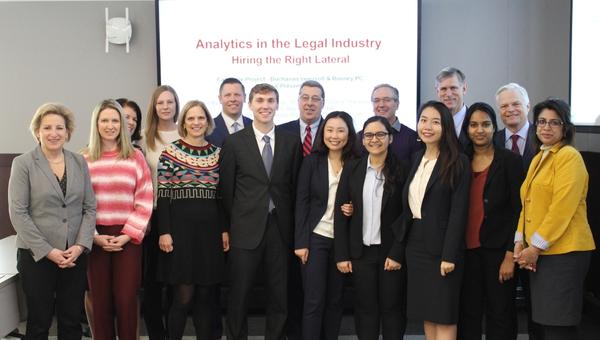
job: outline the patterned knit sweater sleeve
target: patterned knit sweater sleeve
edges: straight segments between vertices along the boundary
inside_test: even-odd
[[[133,158],[136,170],[135,175],[136,184],[133,199],[133,210],[125,222],[122,233],[128,235],[132,238],[132,242],[139,245],[142,241],[152,213],[153,201],[153,195],[152,180],[150,170],[141,151],[136,149]]]

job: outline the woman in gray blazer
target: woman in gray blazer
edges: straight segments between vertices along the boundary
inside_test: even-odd
[[[15,158],[12,165],[8,191],[9,214],[13,226],[17,232],[17,266],[26,296],[28,312],[26,339],[47,339],[55,310],[58,326],[58,339],[81,339],[82,333],[80,323],[84,292],[86,288],[86,274],[87,260],[84,255],[91,249],[95,226],[96,203],[90,180],[87,164],[82,156],[63,149],[73,132],[73,114],[64,105],[48,103],[38,108],[29,127],[39,144],[35,149]]]

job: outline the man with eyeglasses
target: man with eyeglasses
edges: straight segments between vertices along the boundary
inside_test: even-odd
[[[303,155],[304,157],[311,153],[314,143],[317,138],[317,134],[320,122],[322,121],[321,113],[324,106],[325,99],[325,95],[323,87],[319,82],[312,80],[308,80],[301,84],[298,100],[299,119],[295,120],[279,125],[278,128],[298,136],[302,145]]]
[[[299,140],[302,145],[302,153],[304,157],[311,153],[314,145],[314,141],[318,138],[318,129],[322,118],[321,113],[324,106],[325,95],[323,86],[318,82],[314,80],[307,80],[301,84],[298,100],[299,118],[277,126],[277,130],[285,131],[298,136]],[[291,250],[289,259],[288,302],[288,318],[286,328],[287,340],[298,340],[302,339],[301,330],[303,299],[303,294],[300,263],[295,255]]]
[[[416,132],[410,128],[400,123],[396,115],[397,110],[399,106],[399,93],[398,89],[389,84],[381,84],[374,87],[371,96],[371,101],[373,105],[373,111],[375,116],[381,116],[387,119],[394,130],[392,137],[392,143],[390,147],[392,151],[397,157],[401,161],[409,162],[412,154],[416,151],[421,149],[423,145],[418,139]],[[360,141],[363,137],[363,131],[359,131],[358,136]],[[361,152],[365,153],[364,145]]]
[[[435,87],[438,98],[452,113],[455,126],[456,135],[458,138],[460,143],[464,148],[470,143],[466,132],[463,128],[463,122],[468,108],[464,102],[464,95],[466,94],[467,88],[466,78],[463,72],[456,68],[452,67],[446,67],[439,72],[436,77]]]
[[[225,137],[239,131],[252,124],[252,119],[246,117],[242,115],[242,111],[245,100],[245,89],[241,81],[235,78],[227,78],[222,81],[219,90],[219,101],[222,106],[222,110],[220,114],[214,118],[215,127],[213,132],[205,139],[216,146],[222,147]]]
[[[525,88],[516,83],[510,83],[500,87],[497,91],[495,97],[499,115],[505,127],[497,132],[494,138],[497,145],[501,145],[510,150],[521,155],[525,171],[528,169],[532,159],[535,154],[533,143],[535,139],[535,126],[529,122],[527,116],[530,109],[530,104],[528,94]]]
[[[529,122],[527,116],[530,109],[530,103],[528,94],[525,88],[516,83],[510,83],[500,87],[497,91],[495,97],[500,116],[505,128],[495,133],[494,140],[496,145],[503,146],[507,149],[522,156],[523,166],[526,173],[536,151],[533,145],[536,129],[534,125]],[[531,311],[529,287],[529,275],[527,270],[522,270],[516,267],[516,275],[519,280],[519,284],[523,292],[528,318],[528,332],[530,340],[540,339],[539,326],[533,322],[531,315]]]

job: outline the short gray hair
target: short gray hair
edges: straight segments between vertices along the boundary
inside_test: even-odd
[[[525,88],[520,85],[516,83],[508,83],[508,84],[501,86],[496,92],[495,96],[496,102],[498,102],[498,98],[501,93],[508,90],[513,90],[517,92],[522,96],[524,103],[523,103],[526,107],[530,102],[528,94]]]
[[[454,67],[444,67],[436,76],[436,88],[439,83],[440,83],[445,79],[452,76],[456,75],[457,78],[460,83],[463,84],[465,83],[466,77],[464,73],[458,69]]]

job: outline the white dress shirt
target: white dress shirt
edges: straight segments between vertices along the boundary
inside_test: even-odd
[[[225,124],[230,135],[231,134],[237,131],[235,131],[233,126],[236,121],[239,125],[238,131],[243,129],[244,127],[243,116],[240,114],[238,118],[234,120],[226,114],[222,113],[221,113]]]
[[[363,227],[362,231],[363,237],[363,244],[368,246],[381,244],[381,212],[385,178],[382,172],[378,174],[376,169],[372,167],[369,155],[367,165],[367,169],[363,189]]]
[[[438,159],[429,160],[423,157],[413,178],[409,186],[409,192],[408,199],[409,207],[412,213],[413,218],[419,219],[422,217],[421,212],[422,203],[427,186],[433,170]]]
[[[460,136],[462,125],[466,115],[466,111],[467,111],[466,105],[463,105],[463,107],[457,113],[453,115],[453,119],[454,121],[456,134],[457,138]]]
[[[315,233],[322,236],[330,238],[334,238],[334,214],[335,198],[338,186],[342,171],[339,171],[337,175],[336,175],[331,163],[328,158],[328,195],[327,206],[326,211],[313,231]]]
[[[526,121],[525,125],[518,131],[516,133],[512,133],[509,129],[505,129],[505,147],[510,150],[511,150],[512,146],[512,141],[511,139],[512,135],[516,134],[520,137],[517,141],[517,145],[519,149],[519,154],[523,155],[530,125],[528,121]]]

